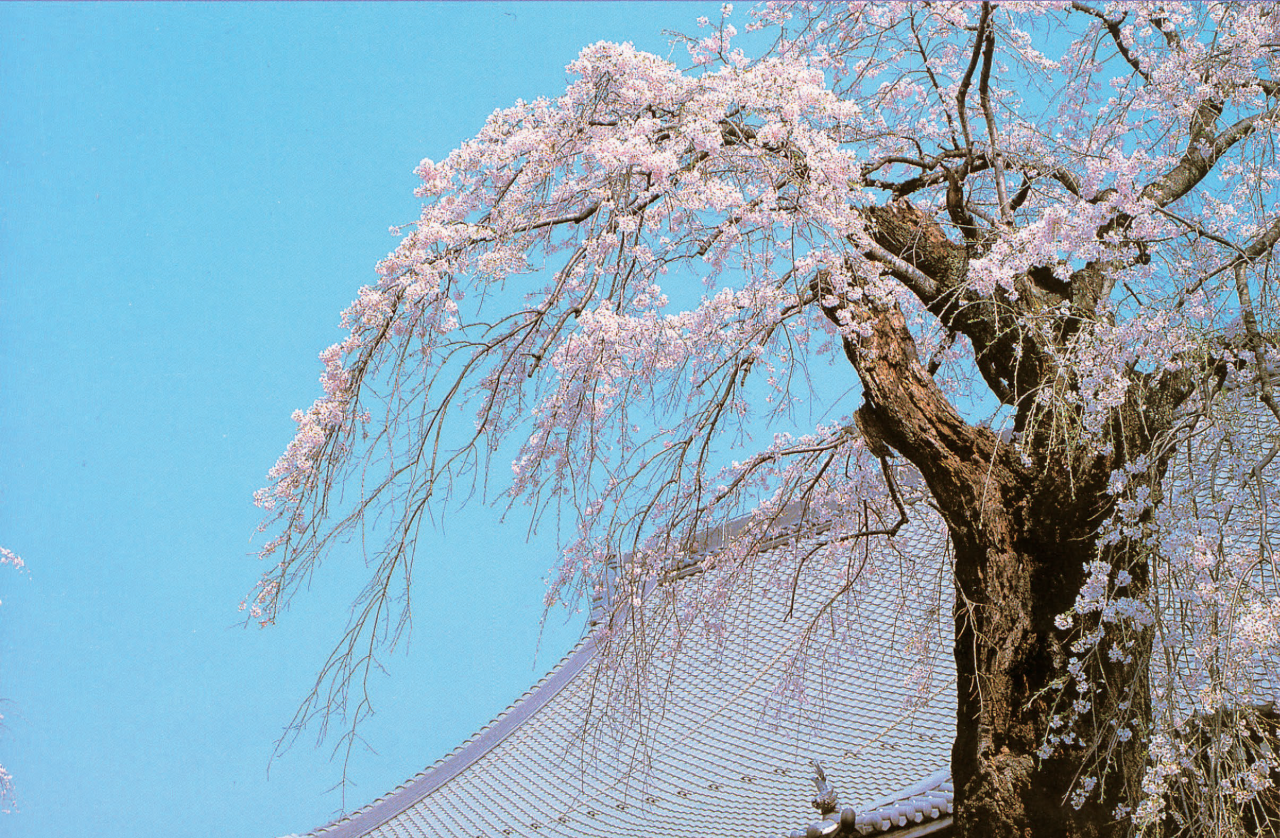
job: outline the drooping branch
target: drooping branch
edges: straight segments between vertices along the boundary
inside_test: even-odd
[[[1127,16],[1127,12],[1116,19],[1107,18],[1104,13],[1082,2],[1076,0],[1072,4],[1072,9],[1085,13],[1100,20],[1110,36],[1122,57],[1144,81],[1150,82],[1149,75],[1142,68],[1129,48],[1124,42],[1122,31],[1122,26]]]
[[[1259,386],[1259,398],[1280,421],[1280,408],[1274,398],[1271,386],[1269,365],[1267,355],[1267,343],[1260,331],[1246,272],[1247,264],[1243,261],[1237,261],[1234,268],[1235,287],[1241,310],[1241,322],[1245,331],[1246,343],[1254,356]]]

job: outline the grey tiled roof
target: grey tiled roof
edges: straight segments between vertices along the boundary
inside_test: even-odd
[[[954,681],[950,658],[950,589],[946,542],[934,512],[921,502],[912,508],[911,521],[892,539],[878,538],[837,562],[820,554],[801,561],[796,539],[773,550],[734,594],[722,636],[708,640],[692,629],[675,654],[660,644],[631,654],[601,654],[598,629],[589,634],[551,673],[469,741],[377,802],[310,834],[324,838],[423,838],[515,835],[553,838],[640,838],[718,834],[768,838],[809,833],[815,819],[812,759],[820,762],[839,796],[835,819],[844,811],[855,835],[912,824],[949,822],[951,794],[947,771],[954,720]],[[647,637],[669,636],[682,608],[725,579],[709,570],[652,591],[639,613]],[[620,699],[617,684],[642,685]]]
[[[708,638],[684,607],[725,581],[721,570],[702,571],[652,591],[633,617],[644,624],[629,636],[652,642],[630,654],[601,653],[597,627],[549,675],[462,746],[373,804],[310,834],[319,838],[473,838],[504,835],[586,838],[732,835],[750,838],[810,838],[893,833],[895,838],[923,835],[949,826],[953,795],[948,766],[955,711],[951,641],[949,548],[935,512],[917,498],[909,522],[895,535],[857,543],[857,552],[804,558],[805,538],[785,537],[742,578],[728,601],[722,635]],[[1209,500],[1217,470],[1199,470],[1215,437],[1206,433],[1170,471],[1169,509]],[[1240,419],[1250,449],[1267,450],[1277,434],[1273,420],[1247,404]],[[837,808],[824,818],[808,805],[814,793],[811,760],[819,762],[840,796]],[[1274,701],[1280,662],[1267,660],[1246,695]],[[677,623],[684,632],[677,654],[665,655]],[[1187,660],[1171,664],[1194,675]]]

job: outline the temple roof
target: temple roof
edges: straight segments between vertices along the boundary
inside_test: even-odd
[[[700,553],[632,608],[605,607],[579,644],[543,679],[465,743],[382,798],[309,834],[315,838],[422,838],[506,835],[587,838],[731,835],[761,838],[879,835],[907,838],[948,829],[953,799],[948,760],[955,721],[949,545],[937,515],[908,473],[901,475],[911,519],[892,536],[858,539],[853,549],[815,554],[822,528],[804,530],[799,516],[781,522],[780,534],[748,570],[716,567],[715,552],[740,534],[732,526],[706,537]],[[1251,399],[1232,399],[1222,415],[1194,430],[1191,447],[1173,459],[1165,488],[1164,515],[1192,517],[1220,530],[1227,553],[1280,527],[1280,509],[1243,514],[1244,495],[1223,507],[1221,495],[1242,478],[1222,469],[1224,434],[1246,451],[1274,451],[1277,424]],[[1195,655],[1220,653],[1185,620],[1165,626],[1166,655],[1153,666],[1176,668],[1187,696],[1202,688],[1205,672]],[[1239,698],[1268,712],[1280,702],[1280,659],[1268,650],[1258,659],[1242,660],[1233,685]],[[1270,600],[1276,586],[1268,565],[1256,566],[1236,584],[1237,608]],[[689,618],[689,603],[717,600],[716,622]],[[1164,697],[1173,711],[1195,715],[1194,702]],[[838,797],[817,812],[814,791]],[[814,782],[821,771],[830,789]]]
[[[629,652],[600,648],[613,637],[597,624],[548,675],[460,747],[374,803],[309,833],[317,838],[400,838],[511,835],[569,838],[636,838],[725,834],[771,838],[831,833],[841,821],[861,835],[914,826],[914,835],[950,824],[951,796],[948,767],[954,728],[954,672],[950,657],[950,589],[946,539],[932,510],[920,503],[894,539],[872,538],[849,562],[807,561],[802,539],[784,539],[745,588],[736,592],[717,637],[687,636],[674,652],[662,643]],[[699,597],[722,581],[715,570],[688,575],[647,595],[640,613],[646,637],[669,637],[684,603]],[[825,819],[813,807],[815,762],[821,766],[839,799]]]

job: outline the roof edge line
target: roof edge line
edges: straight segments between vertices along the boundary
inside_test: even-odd
[[[440,761],[369,806],[330,826],[318,828],[309,834],[326,838],[356,838],[394,818],[463,772],[504,740],[539,710],[551,701],[598,654],[595,633],[591,632],[586,636],[577,650],[573,652],[539,684],[527,692],[478,734]]]

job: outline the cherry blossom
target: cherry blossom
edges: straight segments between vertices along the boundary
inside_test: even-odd
[[[14,797],[14,785],[12,775],[4,766],[0,764],[0,814],[11,814]],[[16,570],[22,570],[25,565],[24,561],[12,551],[0,546],[0,566],[8,565]],[[0,728],[2,728],[4,716],[0,714]]]

